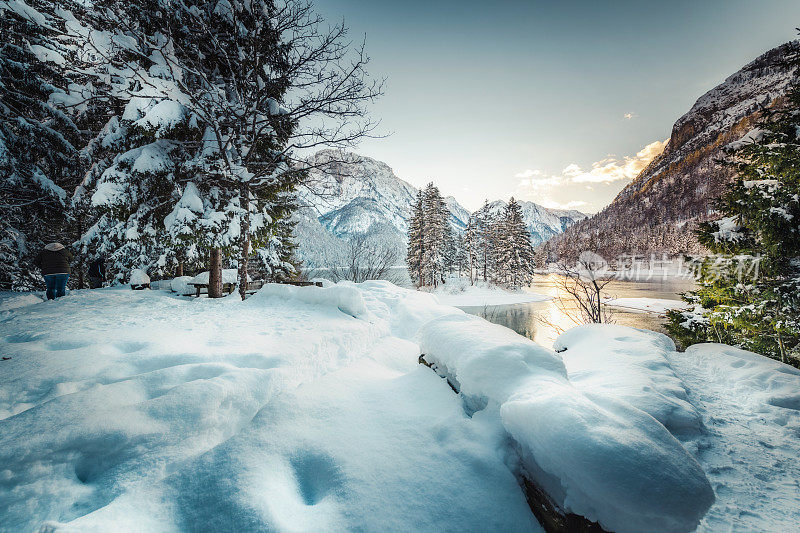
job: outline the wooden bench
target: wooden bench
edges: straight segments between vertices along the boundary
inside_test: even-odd
[[[266,284],[266,282],[262,280],[257,280],[249,282],[246,290],[246,294],[254,294]],[[314,286],[321,287],[323,286],[322,282],[298,281],[284,281],[279,283],[282,284],[297,286]],[[209,284],[191,283],[191,282],[187,284],[194,286],[196,290],[196,297],[199,297],[203,293],[207,294]],[[232,294],[238,285],[234,283],[223,283],[223,292],[227,292],[227,294]]]
[[[323,282],[299,281],[283,281],[278,284],[284,284],[296,286],[312,286],[323,287]]]
[[[205,290],[205,294],[207,294],[209,285],[208,283],[191,283],[191,282],[187,284],[194,286],[196,290],[195,296],[198,297],[204,293],[201,291]],[[223,283],[222,288],[223,292],[227,292],[227,294],[232,294],[236,288],[237,284],[233,283]]]

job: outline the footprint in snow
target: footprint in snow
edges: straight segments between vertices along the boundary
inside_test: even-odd
[[[329,494],[336,491],[343,484],[342,475],[332,458],[313,452],[307,452],[292,459],[291,463],[298,485],[298,489],[305,504],[309,506],[316,505]]]

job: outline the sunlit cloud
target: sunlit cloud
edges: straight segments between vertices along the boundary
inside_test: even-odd
[[[529,168],[514,175],[519,181],[513,194],[516,198],[533,201],[545,207],[563,209],[576,209],[585,206],[592,212],[600,208],[608,202],[619,189],[620,183],[634,179],[649,163],[663,151],[667,143],[666,139],[648,144],[634,155],[621,158],[611,155],[592,163],[590,168],[584,169],[577,163],[569,163],[558,174],[549,174],[541,169]],[[609,198],[598,202],[599,197]]]
[[[608,183],[621,180],[631,180],[635,177],[657,156],[662,152],[667,143],[666,141],[656,141],[647,145],[634,156],[625,156],[621,161],[613,156],[594,162],[591,169],[585,170],[578,165],[573,163],[563,169],[562,174],[575,183],[593,182],[598,183]]]

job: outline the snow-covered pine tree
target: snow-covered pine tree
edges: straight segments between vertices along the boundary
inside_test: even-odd
[[[507,212],[503,208],[490,222],[490,242],[491,264],[493,267],[489,272],[490,278],[492,282],[498,285],[509,285],[512,273],[513,266],[511,261],[514,254],[513,245],[507,224],[506,216]]]
[[[528,285],[532,280],[535,267],[535,256],[529,233],[524,220],[521,207],[512,196],[504,210],[502,218],[503,233],[497,245],[500,250],[497,264],[505,270],[505,283],[514,288],[518,288]]]
[[[493,274],[494,262],[494,239],[493,226],[495,218],[488,200],[485,200],[484,204],[474,215],[476,262],[476,269],[478,276],[482,278],[485,283],[490,280]]]
[[[444,275],[446,270],[448,244],[451,239],[452,228],[449,223],[449,212],[445,202],[439,190],[433,183],[429,183],[423,191],[423,246],[424,250],[422,262],[423,286],[427,280],[434,288],[445,279]]]
[[[102,142],[114,145],[119,152],[107,168],[100,165],[91,168],[74,200],[77,209],[86,196],[90,197],[91,205],[100,212],[97,221],[85,230],[81,243],[90,254],[102,254],[108,259],[108,272],[122,282],[129,271],[135,268],[154,274],[165,275],[173,271],[180,258],[189,262],[202,263],[206,249],[197,246],[193,236],[205,234],[199,224],[204,211],[202,202],[194,203],[196,188],[192,182],[186,182],[185,164],[194,157],[194,146],[201,144],[201,132],[185,107],[174,101],[138,97],[129,100],[119,120],[109,124]],[[192,232],[174,231],[169,217],[180,218],[182,231],[191,226]]]
[[[56,9],[80,9],[79,5],[64,0],[59,6],[44,0],[0,1],[0,177],[0,289],[39,289],[42,283],[31,261],[46,242],[65,239],[66,204],[71,190],[76,184],[83,163],[78,151],[82,141],[82,134],[75,121],[59,104],[67,100],[67,89],[75,80],[65,65],[76,65],[75,49],[65,37],[64,20],[55,15]]]
[[[734,344],[800,367],[800,177],[800,81],[796,78],[783,106],[766,112],[764,120],[741,140],[728,146],[733,158],[729,163],[736,166],[738,178],[718,202],[718,208],[723,216],[720,220],[703,224],[698,232],[699,241],[716,254],[703,261],[698,270],[700,288],[687,294],[684,299],[696,306],[692,311],[670,313],[669,329],[685,345],[697,342],[710,341]],[[800,67],[800,47],[795,42],[795,50],[789,60]]]
[[[457,273],[460,278],[470,269],[469,258],[469,252],[466,240],[466,236],[462,234],[458,234],[454,232],[455,253],[453,263],[453,268]]]
[[[248,263],[252,247],[265,262],[271,279],[292,273],[290,214],[294,208],[294,188],[305,172],[304,160],[293,158],[294,150],[322,145],[344,146],[359,139],[374,127],[366,117],[365,104],[381,93],[381,84],[367,82],[363,47],[352,52],[343,24],[323,29],[323,22],[306,2],[290,0],[278,4],[270,0],[232,1],[187,0],[177,3],[164,0],[97,0],[96,6],[113,16],[118,32],[109,42],[122,43],[131,52],[108,68],[124,82],[115,91],[162,107],[153,117],[188,117],[187,126],[202,132],[199,141],[178,139],[171,133],[161,140],[183,142],[182,149],[194,142],[195,150],[186,156],[172,149],[166,154],[174,161],[179,160],[178,195],[173,194],[171,212],[165,217],[166,233],[176,247],[185,237],[195,241],[198,249],[219,250],[228,260],[238,263],[241,295],[245,294]],[[209,295],[220,296],[220,261],[214,262]],[[150,202],[153,198],[137,198],[138,202]],[[186,206],[202,207],[202,214]]]
[[[457,268],[456,262],[459,249],[458,246],[458,235],[452,228],[449,223],[449,211],[446,215],[448,223],[449,230],[446,234],[446,239],[444,249],[443,268],[446,275],[452,274]]]
[[[424,224],[425,220],[424,213],[424,192],[419,190],[413,205],[408,228],[408,242],[406,260],[408,271],[412,282],[421,287],[424,281],[423,272],[423,258],[425,254],[423,234],[425,230]]]
[[[476,214],[470,214],[464,234],[464,245],[468,270],[469,272],[470,284],[473,285],[478,276],[479,243],[480,243],[479,225]]]

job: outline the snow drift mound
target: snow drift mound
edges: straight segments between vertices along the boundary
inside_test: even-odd
[[[566,368],[558,355],[507,329],[468,315],[449,315],[431,321],[422,327],[418,335],[421,349],[428,361],[435,364],[459,390],[470,407],[494,404],[498,406],[502,424],[519,446],[526,474],[545,490],[563,509],[598,522],[606,529],[621,533],[644,531],[692,531],[714,501],[714,493],[701,467],[663,425],[643,411],[609,394],[581,390],[568,381]]]
[[[347,282],[342,282],[328,287],[306,286],[297,286],[277,284],[266,284],[247,301],[254,303],[272,298],[298,301],[308,304],[337,308],[344,313],[357,318],[365,318],[368,312],[361,292],[355,285]]]
[[[554,345],[555,350],[559,351],[567,370],[570,382],[584,392],[611,395],[636,407],[651,415],[673,433],[696,432],[701,427],[701,418],[696,409],[688,402],[686,389],[669,364],[667,355],[675,350],[675,345],[667,336],[656,332],[609,324],[593,324],[574,328],[560,335]]]
[[[775,406],[800,411],[800,370],[785,364],[745,350],[722,344],[704,343],[689,346],[683,355],[698,367],[711,369],[710,374],[719,382],[739,394],[741,403],[755,404],[764,403]]]

